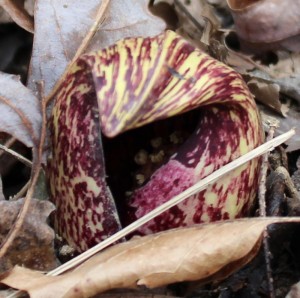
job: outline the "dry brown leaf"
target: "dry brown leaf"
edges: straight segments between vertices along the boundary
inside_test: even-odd
[[[73,271],[59,276],[46,276],[38,272],[19,267],[16,267],[0,282],[14,288],[26,290],[32,298],[41,297],[54,298],[65,297],[90,297],[96,294],[115,288],[130,288],[138,286],[155,287],[177,282],[199,280],[206,282],[213,278],[222,279],[248,262],[254,257],[262,237],[262,233],[269,224],[280,222],[299,222],[300,218],[254,218],[232,221],[228,221],[172,230],[153,235],[137,238],[127,242],[116,245],[93,257]]]
[[[242,74],[246,75],[247,78],[262,79],[270,82],[271,83],[279,85],[281,94],[286,95],[291,98],[296,100],[299,104],[300,102],[300,73],[295,73],[289,76],[278,78],[273,78],[271,77],[263,71],[259,70],[253,70],[255,71],[247,72],[242,72]]]
[[[42,119],[40,108],[40,104],[38,100],[29,89],[26,88],[20,81],[19,77],[3,73],[0,72],[0,84],[2,87],[0,91],[0,131],[8,133],[16,138],[27,146],[30,147],[38,146]]]
[[[255,67],[256,66],[252,63],[251,62],[251,58],[247,56],[242,54],[240,56],[237,52],[230,50],[225,46],[226,52],[227,50],[226,61],[225,59],[226,64],[232,67],[238,72],[242,74],[246,73],[249,71],[253,70]]]
[[[247,84],[250,90],[257,100],[276,111],[283,116],[287,116],[288,109],[286,105],[282,105],[279,98],[280,94],[280,87],[278,84],[262,79],[256,78],[252,78],[251,80],[247,82]]]
[[[281,92],[295,99],[300,103],[300,70],[299,72],[300,66],[300,53],[293,53],[285,52],[281,51],[276,53],[278,57],[278,63],[269,66],[269,68],[275,78],[275,82],[280,86]]]
[[[235,33],[232,32],[232,30],[225,30],[222,34],[218,34],[221,35],[219,39],[220,39],[223,49],[226,55],[222,55],[226,58],[222,61],[226,64],[232,67],[238,72],[242,74],[246,74],[250,71],[257,68],[266,72],[268,71],[267,67],[263,66],[260,62],[254,61],[251,55],[235,50],[231,48],[230,44],[235,43]]]
[[[280,127],[276,128],[276,132],[275,135],[279,135],[287,131],[292,128],[299,127],[300,116],[300,112],[295,109],[296,108],[291,107],[287,113],[286,117],[283,117],[274,112],[267,108],[261,105],[259,105],[260,112],[262,117],[263,123],[266,124],[266,132],[268,129],[268,123],[272,123],[272,122],[277,121],[279,122],[279,126]],[[288,140],[284,143],[289,146],[285,149],[288,152],[294,151],[300,149],[300,130],[296,128],[296,133]]]
[[[244,54],[240,52],[236,52],[232,50],[227,46],[225,41],[225,46],[228,53],[226,63],[233,67],[236,70],[248,78],[266,82],[268,83],[277,84],[280,88],[280,93],[288,96],[300,102],[300,53],[290,53],[286,51],[278,51],[274,52],[278,59],[277,63],[264,66],[257,61],[254,61],[251,57]],[[247,63],[248,60],[251,63]],[[257,69],[254,72],[253,69]]]
[[[68,64],[74,56],[82,41],[95,21],[97,11],[101,5],[103,1],[90,0],[84,1],[79,0],[69,1],[65,0],[43,1],[41,0],[36,2],[35,15],[35,34],[31,64],[31,70],[29,76],[28,85],[32,90],[36,89],[34,81],[45,80],[45,95],[48,95],[55,84],[64,72]],[[122,38],[128,37],[156,35],[164,30],[165,26],[164,22],[158,18],[150,14],[147,7],[148,0],[139,1],[135,0],[126,1],[110,0],[105,19],[96,33],[87,51],[102,49]]]
[[[253,43],[269,43],[279,41],[300,34],[300,19],[299,8],[300,0],[263,0],[265,1],[257,0],[246,0],[242,1],[238,0],[226,0],[231,10],[235,23],[237,34],[243,39]]]
[[[278,58],[278,62],[274,64],[269,65],[269,69],[273,76],[278,79],[297,75],[299,73],[300,63],[300,53],[292,53],[285,51],[277,51],[276,54]]]
[[[32,33],[34,32],[34,26],[33,17],[29,15],[27,11],[24,7],[24,0],[0,0],[0,4],[3,8],[18,25],[24,29]]]
[[[299,53],[289,53],[281,51],[277,53],[279,59],[278,63],[271,65],[267,68],[267,74],[259,63],[256,68],[262,68],[253,71],[241,60],[242,63],[235,63],[239,60],[230,59],[232,60],[227,59],[227,62],[242,74],[243,74],[248,81],[248,85],[251,91],[257,98],[261,102],[265,105],[270,107],[280,113],[283,117],[267,108],[260,105],[260,109],[264,123],[266,123],[266,130],[267,132],[269,127],[268,123],[276,121],[280,123],[278,129],[276,129],[276,136],[283,133],[294,127],[298,127],[300,117],[299,108],[295,107],[290,107],[289,104],[283,104],[279,99],[280,94],[295,99],[299,104],[300,100],[300,74],[298,70],[300,66],[300,57]],[[287,151],[290,152],[300,149],[300,132],[297,128],[295,135],[285,143],[288,145]],[[247,60],[247,56],[241,55],[243,57]],[[234,53],[233,51],[229,50],[228,53]]]
[[[195,44],[200,47],[204,45],[208,46],[210,43],[210,38],[212,33],[216,29],[220,27],[220,22],[215,16],[213,8],[205,0],[193,1],[189,1],[178,0],[174,1],[177,14],[179,18],[179,27],[178,32],[183,36],[190,40]],[[201,44],[198,42],[201,41]]]
[[[14,241],[10,249],[3,259],[0,260],[0,272],[11,269],[16,264],[17,264],[38,270],[50,270],[56,267],[58,263],[56,259],[53,245],[54,239],[54,231],[47,225],[46,221],[50,213],[54,210],[54,206],[48,201],[32,200],[28,214],[20,232]],[[21,199],[17,201],[8,201],[4,200],[0,201],[0,244],[11,229],[16,218],[24,201],[25,200]]]

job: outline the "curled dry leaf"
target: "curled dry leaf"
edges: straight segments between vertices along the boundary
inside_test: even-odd
[[[38,146],[40,135],[40,131],[42,119],[39,101],[30,90],[25,87],[20,81],[19,77],[3,73],[0,73],[0,84],[2,87],[0,91],[0,131],[8,133],[16,138],[27,146],[30,147]]]
[[[29,15],[27,11],[24,6],[24,0],[1,0],[0,4],[3,8],[18,25],[24,29],[32,33],[34,32],[34,26],[33,17]]]
[[[266,0],[262,1],[258,0],[248,0],[244,1],[234,0],[226,0],[231,10],[234,20],[237,34],[244,40],[254,43],[268,43],[280,41],[297,35],[300,33],[300,19],[299,8],[300,0]]]
[[[288,111],[288,109],[286,105],[282,105],[279,98],[280,94],[280,87],[278,84],[262,79],[256,78],[254,78],[247,82],[247,84],[250,90],[257,100],[281,114],[282,116],[286,116]]]
[[[30,204],[30,208],[24,223],[19,233],[15,239],[10,249],[3,259],[0,260],[0,272],[3,272],[12,268],[16,264],[17,264],[38,270],[50,270],[54,268],[58,265],[55,254],[54,247],[54,231],[48,226],[46,222],[49,215],[54,209],[54,205],[47,201],[42,201],[33,199]],[[21,199],[16,201],[0,201],[0,244],[12,227],[24,201],[25,200]]]
[[[35,22],[36,26],[31,65],[31,69],[28,80],[28,85],[32,90],[36,90],[35,81],[44,80],[45,84],[45,94],[47,96],[57,81],[64,72],[68,64],[72,59],[83,40],[96,20],[97,13],[104,0],[100,1],[90,0],[84,1],[78,0],[72,1],[62,0],[46,1],[40,0],[36,2],[35,13]],[[163,21],[158,18],[151,15],[147,8],[148,0],[136,1],[132,0],[126,1],[110,0],[105,15],[105,19],[96,33],[89,47],[88,51],[97,49],[98,50],[111,44],[124,37],[137,36],[149,36],[157,34],[164,30],[165,26]],[[127,15],[130,11],[130,17]]]
[[[189,228],[182,228],[144,237],[136,238],[128,242],[116,245],[93,257],[73,271],[57,277],[49,276],[17,266],[0,282],[15,288],[27,291],[31,298],[44,297],[73,297],[89,297],[114,288],[131,288],[139,286],[145,286],[151,288],[178,282],[199,280],[205,282],[224,278],[250,261],[256,254],[260,245],[264,229],[270,224],[278,222],[299,222],[299,218],[255,218],[200,225]]]

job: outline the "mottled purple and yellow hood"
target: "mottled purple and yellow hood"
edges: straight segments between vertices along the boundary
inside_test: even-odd
[[[207,55],[173,32],[169,31],[156,37],[150,38],[128,38],[100,51],[84,55],[74,64],[57,96],[50,122],[52,145],[52,156],[49,162],[49,177],[52,200],[56,203],[55,225],[58,232],[79,251],[85,250],[118,231],[121,226],[114,199],[106,182],[105,164],[101,136],[101,132],[108,137],[114,137],[128,130],[134,129],[157,120],[166,118],[195,109],[199,109],[199,121],[194,132],[168,161],[153,173],[149,181],[142,187],[134,191],[128,203],[129,217],[133,220],[142,216],[229,162],[261,144],[263,140],[263,133],[258,112],[254,100],[241,76],[229,67]],[[223,178],[200,193],[189,198],[140,228],[139,232],[145,234],[171,228],[190,225],[196,223],[233,218],[247,214],[256,195],[258,179],[258,160],[253,160]]]

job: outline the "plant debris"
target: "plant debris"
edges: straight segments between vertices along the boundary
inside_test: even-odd
[[[27,291],[30,297],[137,297],[141,298],[218,297],[299,297],[300,264],[299,219],[291,217],[300,215],[300,132],[299,128],[300,110],[300,36],[298,0],[244,0],[142,0],[138,1],[94,0],[81,1],[3,0],[0,5],[0,69],[0,115],[0,258],[1,284]],[[276,122],[275,137],[296,127],[296,134],[264,158],[260,190],[252,189],[253,195],[259,194],[261,200],[252,204],[251,218],[186,227],[128,240],[141,223],[145,223],[170,206],[164,206],[126,227],[90,250],[78,256],[76,250],[64,242],[60,235],[55,236],[52,213],[55,208],[49,201],[47,158],[52,155],[48,130],[53,103],[62,88],[71,69],[82,67],[76,61],[85,54],[106,48],[125,38],[147,38],[159,35],[168,28],[182,36],[192,45],[239,72],[257,101],[265,132],[269,132],[272,125]],[[198,120],[197,110],[143,127],[139,132],[127,132],[112,139],[100,133],[105,151],[103,159],[108,170],[102,180],[110,185],[109,194],[117,199],[122,225],[126,226],[126,203],[151,181],[153,173],[167,164],[193,132]],[[193,84],[198,81],[193,77],[189,78],[169,62],[162,66],[176,80]],[[214,178],[204,179],[193,189],[204,189],[209,184],[222,181],[222,190],[226,185],[227,173],[224,179]],[[125,62],[135,61],[131,68],[144,65],[137,55],[132,60],[129,56]],[[18,297],[10,290],[1,290],[0,297]],[[183,200],[188,194],[181,193],[173,199],[172,204]],[[95,93],[99,93],[106,77],[95,87]],[[204,147],[218,137],[202,141]],[[264,216],[264,204],[267,216],[281,217],[257,218],[252,216]],[[225,169],[227,165],[216,173],[217,177]],[[59,168],[57,175],[61,175],[64,168]],[[216,148],[216,163],[220,148]],[[96,164],[92,162],[91,169],[96,170]],[[85,221],[81,227],[91,227]],[[103,68],[104,58],[97,71]],[[88,78],[95,81],[95,73]],[[88,149],[81,154],[88,157]],[[86,214],[79,202],[79,209]],[[131,77],[123,81],[133,82]],[[216,124],[209,124],[211,128],[216,128]],[[73,149],[72,156],[79,153]],[[58,256],[64,264],[59,265]],[[66,94],[73,91],[65,88]],[[153,101],[158,99],[151,93]],[[219,122],[225,118],[219,115]],[[86,101],[81,110],[87,107]],[[101,126],[106,125],[102,118]]]

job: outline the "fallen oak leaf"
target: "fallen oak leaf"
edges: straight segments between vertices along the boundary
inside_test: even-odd
[[[20,81],[19,77],[10,74],[0,73],[0,84],[2,87],[0,91],[0,131],[10,134],[29,147],[37,147],[39,143],[42,119],[39,101],[30,90],[25,87]]]
[[[50,228],[46,222],[49,215],[54,209],[54,206],[48,201],[44,201],[33,199],[30,203],[29,210],[21,229],[13,242],[13,244],[3,258],[0,258],[0,273],[10,269],[17,264],[38,270],[50,270],[56,267],[58,264],[55,254],[54,247],[54,231]],[[24,199],[20,199],[16,201],[8,201],[4,200],[0,201],[0,244],[4,239],[12,227],[24,202]]]
[[[229,266],[234,265],[234,271],[243,266],[253,258],[260,244],[264,230],[269,224],[288,222],[300,222],[299,218],[293,217],[289,218],[255,218],[198,225],[188,228],[181,228],[167,231],[152,235],[136,238],[124,243],[118,244],[96,255],[72,271],[57,277],[45,276],[41,273],[23,268],[17,266],[2,279],[0,283],[22,290],[27,291],[31,298],[42,297],[66,297],[89,297],[116,288],[133,288],[139,286],[144,286],[152,288],[178,282],[199,280],[207,283],[217,275],[219,280],[225,278],[232,273]]]

